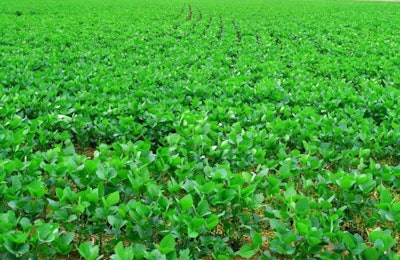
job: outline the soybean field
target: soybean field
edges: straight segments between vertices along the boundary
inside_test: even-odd
[[[0,0],[0,259],[182,259],[400,259],[400,3],[323,0],[154,0]]]

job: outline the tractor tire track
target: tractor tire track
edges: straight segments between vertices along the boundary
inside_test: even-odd
[[[213,21],[213,17],[210,16],[208,21],[205,27],[202,32],[202,35],[206,35],[209,31],[211,26],[212,26]]]
[[[255,37],[256,42],[259,48],[260,46],[261,48],[261,37],[259,33],[256,33],[254,37]]]
[[[185,7],[187,5],[184,4],[181,9],[179,13],[175,18],[175,19],[179,19],[184,13]]]
[[[200,10],[196,8],[198,13],[198,17],[195,21],[195,19],[192,20],[194,21],[191,27],[190,26],[190,30],[195,32],[196,27],[201,24],[202,19],[203,21],[203,16],[201,11]]]
[[[187,15],[186,21],[188,21],[192,20],[193,16],[193,10],[191,5],[189,4],[188,8],[189,10],[188,17]]]
[[[222,17],[223,16],[219,16],[219,30],[217,34],[217,39],[220,40],[222,39],[224,32],[224,23]]]
[[[242,36],[237,24],[235,21],[232,21],[233,26],[235,31],[235,35],[238,43],[240,43],[242,38]]]

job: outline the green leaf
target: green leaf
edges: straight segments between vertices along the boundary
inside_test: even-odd
[[[340,187],[343,189],[350,189],[355,183],[354,176],[350,175],[346,176],[344,176],[339,182]]]
[[[301,221],[297,221],[299,222],[296,222],[296,227],[299,233],[303,235],[305,235],[309,233],[309,226]]]
[[[214,214],[212,214],[207,218],[206,222],[206,226],[209,231],[210,231],[216,227],[218,225],[219,221],[218,216]]]
[[[12,254],[17,256],[26,254],[28,252],[30,247],[28,243],[22,244],[18,244],[13,242],[9,240],[5,240],[4,242],[4,246],[8,252],[9,252]]]
[[[120,200],[120,196],[118,191],[116,191],[108,195],[107,196],[105,200],[104,199],[103,197],[103,202],[105,207],[110,207],[117,204]]]
[[[30,231],[33,227],[32,223],[31,222],[28,218],[24,217],[22,217],[19,221],[19,225],[21,226],[24,231]]]
[[[383,241],[384,240],[378,239],[374,242],[373,246],[374,244],[374,248],[378,249],[381,252],[383,252],[385,248],[385,245]]]
[[[280,221],[275,219],[270,219],[270,225],[273,230],[279,230],[284,229],[286,228],[284,224]]]
[[[148,185],[147,186],[147,193],[148,193],[150,197],[154,198],[158,198],[160,195],[160,189],[158,185],[154,184],[150,184]]]
[[[10,238],[13,242],[17,244],[21,244],[25,243],[29,235],[29,233],[12,233],[11,235],[10,233]]]
[[[122,242],[121,241],[116,245],[115,250],[115,254],[112,256],[111,257],[112,260],[132,260],[134,257],[133,248],[132,246],[124,247]]]
[[[211,213],[208,201],[203,199],[203,201],[202,199],[198,205],[197,209],[197,213],[201,216],[205,216],[211,214]]]
[[[173,235],[172,234],[168,234],[162,239],[158,248],[161,253],[166,255],[167,254],[175,250],[175,239]]]
[[[383,203],[391,203],[393,199],[391,195],[389,190],[387,190],[384,186],[380,186],[379,188],[380,198],[380,202]]]
[[[256,188],[256,186],[255,185],[251,185],[245,188],[246,189],[241,190],[241,195],[242,197],[246,197],[253,194]]]
[[[205,223],[205,219],[201,218],[194,218],[193,220],[192,218],[188,224],[188,233],[189,237],[193,238],[197,237],[203,228]]]
[[[159,206],[161,210],[166,211],[168,208],[170,204],[170,202],[165,196],[161,195],[160,194],[158,201],[158,206]]]
[[[376,240],[381,238],[382,236],[382,231],[378,229],[379,230],[376,230],[370,233],[369,236],[370,239],[373,244]]]
[[[290,202],[294,200],[297,195],[297,193],[295,188],[293,184],[294,183],[291,183],[287,185],[287,188],[285,192],[285,200]]]
[[[37,228],[37,233],[39,241],[43,243],[49,243],[55,240],[58,235],[58,224],[54,224],[44,223]]]
[[[247,244],[243,246],[242,246],[239,251],[238,254],[242,257],[246,258],[250,258],[256,254],[256,251],[252,245]]]
[[[193,206],[193,199],[191,195],[192,194],[187,194],[189,195],[184,196],[179,202],[182,209],[183,210],[185,211],[189,209]]]
[[[308,239],[312,245],[317,245],[321,243],[321,239],[310,235],[309,234]]]
[[[280,254],[287,255],[291,255],[295,252],[295,248],[289,244],[283,241],[282,241],[278,238],[273,238],[270,244],[270,248],[271,250]]]
[[[72,245],[69,244],[74,240],[75,234],[71,232],[68,232],[60,237],[54,241],[55,250],[59,253],[63,255],[66,255],[71,252],[72,248]]]
[[[205,219],[201,218],[197,218],[197,217],[191,220],[191,226],[196,229],[200,229],[203,225],[205,223]]]
[[[151,210],[149,206],[145,205],[142,205],[144,204],[137,202],[139,203],[136,203],[135,211],[136,209],[136,211],[141,217],[146,218],[150,216],[151,212]]]
[[[350,234],[346,232],[343,235],[343,236],[342,240],[345,245],[347,249],[351,249],[355,247],[356,245],[354,237]]]
[[[190,260],[192,259],[190,255],[190,250],[188,249],[183,249],[185,250],[181,250],[180,253],[180,258],[178,259],[183,260]]]
[[[21,170],[24,166],[24,164],[18,159],[14,159],[13,161],[9,161],[4,165],[4,169],[7,174],[9,174],[13,172],[17,172]]]
[[[296,235],[293,231],[289,230],[290,231],[285,232],[287,233],[281,234],[282,239],[285,243],[290,244],[296,240],[297,238],[297,233]]]
[[[5,233],[7,231],[15,228],[18,222],[17,217],[16,219],[15,211],[11,210],[9,210],[5,213],[0,213],[0,223],[1,221],[2,225],[0,225],[0,231]]]
[[[255,232],[252,237],[253,243],[253,245],[257,248],[261,247],[263,242],[262,237],[258,232]]]
[[[117,229],[121,229],[127,222],[127,221],[122,219],[121,217],[113,215],[108,215],[110,216],[107,216],[108,223],[114,228]]]
[[[87,260],[95,260],[99,255],[99,247],[96,245],[95,247],[92,243],[88,242],[83,242],[85,243],[81,243],[78,249],[78,251],[82,257],[83,257]]]
[[[364,256],[366,260],[375,260],[379,259],[379,258],[381,254],[374,248],[366,248],[363,252],[363,258]]]
[[[391,230],[386,230],[382,232],[382,236],[381,238],[383,242],[384,246],[384,250],[387,250],[391,248],[395,245],[396,241],[396,239],[392,237],[391,232]]]
[[[47,192],[47,191],[44,185],[39,181],[34,181],[28,185],[28,189],[32,197],[37,199],[43,197]]]
[[[295,208],[297,212],[302,213],[308,213],[310,210],[310,203],[308,198],[305,197],[300,199],[296,202],[296,204]]]
[[[188,237],[193,238],[195,238],[199,236],[199,232],[198,231],[193,229],[194,228],[189,227],[188,230]]]
[[[349,250],[353,255],[361,255],[361,253],[365,250],[366,246],[366,244],[365,243],[357,242],[353,248]]]
[[[137,244],[134,245],[133,249],[134,259],[140,259],[145,258],[146,254],[146,247],[142,244],[137,243]]]
[[[284,161],[282,165],[279,169],[279,173],[281,178],[284,179],[286,179],[290,177],[291,175],[292,162],[289,160],[285,160],[287,161]]]
[[[86,160],[84,163],[84,168],[87,173],[91,175],[97,174],[97,168],[99,167],[100,163],[100,161],[98,160]]]

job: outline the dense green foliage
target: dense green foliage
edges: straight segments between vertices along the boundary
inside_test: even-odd
[[[398,259],[400,227],[400,60],[400,4],[326,1],[212,0],[202,1],[76,0],[0,1],[0,258],[59,258],[62,254],[94,260],[101,256],[114,259],[197,259],[204,256],[221,259],[236,257],[342,259]]]

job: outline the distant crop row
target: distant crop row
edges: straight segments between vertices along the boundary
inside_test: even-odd
[[[15,259],[83,258],[88,259],[200,259],[260,258],[265,259],[398,259],[400,252],[400,106],[400,66],[397,55],[400,51],[398,4],[324,1],[215,1],[96,1],[56,1],[10,2],[0,0],[0,237],[0,258]]]

